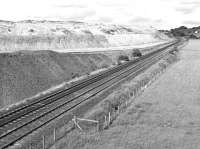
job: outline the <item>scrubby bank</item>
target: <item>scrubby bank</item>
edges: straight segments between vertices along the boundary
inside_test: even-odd
[[[100,118],[104,118],[109,116],[109,112],[111,116],[110,123],[114,120],[119,113],[124,111],[128,105],[130,105],[138,95],[140,95],[144,90],[146,88],[161,74],[166,70],[169,65],[179,60],[179,57],[177,52],[174,53],[169,53],[165,58],[161,60],[156,64],[154,65],[148,70],[131,81],[128,82],[124,84],[107,97],[106,98],[105,100],[98,105],[97,106],[94,111],[91,111],[88,115],[89,118],[97,120]],[[97,115],[104,115],[102,116],[95,116]],[[99,120],[101,121],[106,121],[104,120]],[[108,127],[106,126],[101,126],[104,127]]]
[[[23,52],[5,53],[1,53],[0,56],[0,101],[0,108],[16,103],[34,95],[40,92],[48,89],[54,86],[70,80],[74,78],[89,74],[91,72],[102,68],[106,68],[112,65],[113,61],[108,57],[102,54],[79,54],[59,53],[51,51],[37,51],[33,52],[29,51],[21,51]]]

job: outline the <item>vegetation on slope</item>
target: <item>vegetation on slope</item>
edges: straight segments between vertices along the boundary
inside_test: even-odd
[[[106,67],[112,65],[112,60],[106,56],[102,54],[80,54],[58,53],[50,51],[42,51],[30,52],[3,53],[0,54],[0,92],[0,108],[15,103],[24,99],[32,96],[51,87],[59,84],[65,81],[71,80],[74,77],[78,77],[82,75],[85,75],[92,71]]]

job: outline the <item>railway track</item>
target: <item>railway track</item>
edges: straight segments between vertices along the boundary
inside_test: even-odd
[[[28,135],[65,113],[90,100],[90,98],[112,86],[125,79],[131,76],[135,76],[163,57],[165,54],[169,52],[168,48],[178,43],[176,40],[175,42],[167,44],[166,46],[158,50],[151,53],[145,55],[140,58],[115,67],[108,70],[92,76],[83,80],[77,82],[67,89],[59,90],[54,93],[49,94],[28,103],[24,105],[5,112],[0,114],[0,148],[6,148],[12,145],[16,142],[20,140],[24,137]]]

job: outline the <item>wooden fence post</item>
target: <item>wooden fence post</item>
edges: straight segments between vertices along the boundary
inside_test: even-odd
[[[42,136],[42,139],[43,149],[45,149],[45,136]]]
[[[54,133],[53,131],[54,138],[54,142],[56,142],[56,128],[54,128]]]
[[[105,124],[107,127],[107,119],[106,115],[104,116]]]
[[[109,111],[108,120],[109,126],[111,121],[111,116]]]

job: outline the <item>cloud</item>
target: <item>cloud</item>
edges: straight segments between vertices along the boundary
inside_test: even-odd
[[[128,4],[120,3],[99,3],[100,6],[105,7],[113,7],[111,8],[116,7],[126,7],[127,5]]]
[[[184,1],[180,3],[183,5],[193,5],[200,6],[200,1],[192,1],[188,2]]]
[[[194,25],[192,26],[196,25],[200,25],[200,21],[197,21],[190,20],[182,22],[187,25]]]
[[[155,19],[155,23],[162,23],[164,21],[161,19],[157,19],[156,21]]]
[[[180,8],[176,8],[175,10],[180,12],[184,14],[189,14],[195,11],[195,8],[188,8],[178,7]]]
[[[95,15],[96,13],[96,11],[94,10],[88,10],[86,11],[81,13],[75,14],[65,19],[79,20],[82,20],[86,18],[86,17],[90,17]]]
[[[149,18],[141,17],[137,17],[133,19],[129,22],[134,23],[140,23],[149,22],[151,20]]]
[[[164,21],[161,19],[151,19],[143,17],[137,17],[132,19],[131,18],[130,23],[134,23],[132,24],[137,23],[161,23]]]
[[[86,5],[76,4],[70,4],[66,5],[53,5],[53,7],[64,8],[87,8],[87,6]]]
[[[139,23],[148,25],[149,24],[158,28],[166,28],[180,26],[184,21],[191,20],[195,21],[199,18],[200,10],[200,0],[142,0],[84,0],[46,0],[36,0],[32,1],[22,0],[7,0],[1,2],[0,9],[0,19],[11,20],[15,21],[29,19],[34,18],[49,19],[47,18],[58,20],[92,21],[98,21],[102,22],[126,24],[130,23],[134,25],[134,24]]]
[[[113,22],[113,19],[109,17],[99,17],[99,20],[102,22],[109,23]]]
[[[58,20],[73,21],[82,21],[88,17],[91,17],[96,15],[96,11],[94,10],[87,10],[83,12],[78,12],[74,14],[68,15],[70,16],[62,15],[51,15],[45,16],[46,19],[54,20]],[[37,18],[42,19],[43,17],[34,17]]]
[[[189,14],[193,13],[196,9],[200,7],[200,1],[189,1],[191,2],[185,1],[183,1],[180,3],[180,7],[178,7],[177,6],[176,11],[178,11],[184,14]]]

